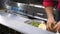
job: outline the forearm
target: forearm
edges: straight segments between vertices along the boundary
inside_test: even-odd
[[[53,13],[54,9],[53,11],[53,7],[46,7],[45,10],[46,10],[47,18],[54,18]]]

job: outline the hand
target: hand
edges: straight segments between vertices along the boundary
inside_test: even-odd
[[[59,31],[60,33],[60,20],[54,27],[55,32],[56,31]]]
[[[53,28],[51,27],[52,23],[54,25],[55,24],[55,20],[50,18],[48,18],[47,25],[47,30],[52,31],[53,31]]]

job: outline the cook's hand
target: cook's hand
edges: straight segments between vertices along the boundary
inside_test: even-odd
[[[54,27],[55,32],[56,31],[59,31],[60,33],[60,20]]]
[[[47,30],[52,31],[53,30],[51,26],[53,24],[55,24],[55,20],[50,18],[48,18],[47,25]]]

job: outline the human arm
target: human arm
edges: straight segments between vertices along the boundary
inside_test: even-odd
[[[54,0],[44,0],[43,3],[44,7],[45,5],[45,9],[47,16],[48,19],[47,24],[47,28],[48,30],[52,30],[51,25],[52,23],[55,24],[55,22],[53,13],[54,9],[53,11],[54,5]]]

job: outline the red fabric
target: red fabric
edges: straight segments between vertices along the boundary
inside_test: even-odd
[[[47,7],[49,6],[54,7],[54,0],[44,0],[43,3],[44,6]],[[60,0],[58,0],[58,4],[57,7],[60,12]]]
[[[60,0],[58,2],[58,7],[57,7],[60,12]]]

